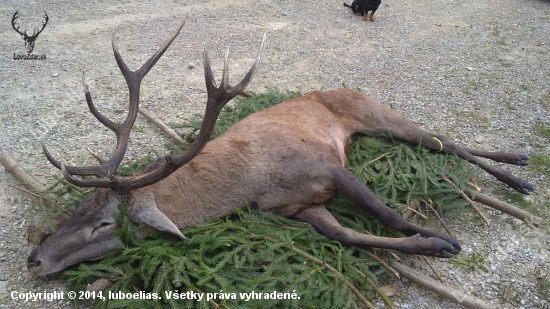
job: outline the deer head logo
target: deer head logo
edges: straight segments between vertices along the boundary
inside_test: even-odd
[[[21,36],[25,42],[26,49],[29,54],[33,52],[35,42],[39,34],[43,31],[47,24],[49,19],[48,15],[44,12],[44,21],[40,30],[34,27],[33,34],[29,36],[26,29],[23,33],[19,29],[19,25],[16,24],[16,20],[20,17],[17,10],[13,15],[11,23],[14,30],[21,35]]]

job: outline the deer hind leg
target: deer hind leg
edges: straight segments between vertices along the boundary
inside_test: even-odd
[[[499,151],[495,152],[483,151],[464,147],[464,149],[473,155],[490,159],[496,162],[500,162],[504,163],[517,165],[524,166],[529,164],[529,158],[526,154],[520,153],[512,153]]]
[[[293,217],[310,223],[328,238],[336,240],[345,245],[365,246],[397,250],[405,253],[426,255],[445,258],[451,257],[461,251],[459,243],[454,238],[436,231],[418,226],[406,221],[396,212],[382,203],[360,179],[347,170],[341,167],[335,167],[332,172],[333,178],[337,186],[338,192],[343,194],[362,207],[375,215],[386,227],[422,235],[429,238],[421,238],[417,235],[404,238],[393,238],[381,237],[363,234],[341,226],[337,221],[323,205],[318,205],[308,208],[293,216]]]
[[[521,193],[526,194],[533,190],[533,186],[528,182],[511,174],[510,172],[496,168],[490,165],[475,156],[479,156],[491,159],[498,162],[520,165],[528,165],[529,156],[521,153],[489,152],[461,147],[453,143],[443,136],[429,133],[422,130],[414,126],[408,126],[397,129],[389,129],[385,131],[393,137],[399,140],[413,144],[420,144],[425,147],[439,152],[443,152],[457,155],[473,164],[477,165],[492,175],[498,180],[506,184]]]

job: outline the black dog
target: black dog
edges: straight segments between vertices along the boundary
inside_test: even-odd
[[[344,6],[351,8],[354,14],[363,16],[363,20],[367,20],[368,12],[371,11],[371,13],[369,19],[370,21],[374,21],[373,15],[378,8],[381,3],[381,0],[354,0],[351,5],[344,3]]]

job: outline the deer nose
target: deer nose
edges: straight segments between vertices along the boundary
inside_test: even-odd
[[[29,271],[33,273],[36,273],[40,267],[42,263],[36,256],[36,251],[33,251],[27,260],[27,266]]]

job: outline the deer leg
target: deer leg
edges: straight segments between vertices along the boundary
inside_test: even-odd
[[[385,227],[429,237],[424,239],[417,236],[402,239],[386,238],[366,235],[341,227],[328,211],[322,206],[311,207],[295,215],[294,217],[310,223],[328,237],[339,241],[346,245],[358,245],[392,249],[413,254],[419,254],[440,257],[449,257],[461,251],[459,243],[452,237],[436,231],[418,226],[406,221],[395,211],[382,203],[362,181],[345,168],[335,167],[331,172],[338,192],[346,196],[356,203],[376,216]]]
[[[386,130],[391,136],[399,140],[414,144],[420,144],[424,147],[440,152],[455,154],[473,164],[477,165],[492,175],[498,180],[506,184],[521,193],[526,194],[533,190],[533,186],[528,182],[511,174],[510,172],[496,168],[490,165],[476,157],[477,155],[497,161],[519,165],[527,165],[529,157],[521,153],[487,152],[461,147],[453,143],[443,136],[429,133],[422,130],[416,127],[403,128]]]
[[[473,155],[490,159],[496,162],[500,162],[504,163],[517,165],[524,166],[529,164],[529,158],[526,154],[520,153],[512,153],[499,151],[495,152],[483,151],[464,147],[464,149]]]
[[[457,251],[450,243],[438,238],[421,238],[417,235],[404,238],[393,238],[376,236],[363,234],[348,228],[342,227],[327,209],[322,205],[318,205],[307,208],[292,217],[309,223],[330,239],[336,240],[347,246],[362,246],[389,249],[395,250],[411,254],[418,254],[446,258],[452,257]]]

